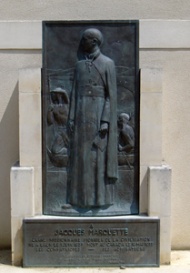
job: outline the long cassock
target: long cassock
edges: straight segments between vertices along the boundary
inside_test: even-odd
[[[90,59],[82,60],[77,62],[75,72],[74,86],[72,90],[69,120],[74,123],[74,128],[72,142],[70,165],[69,194],[68,202],[74,206],[87,208],[105,206],[113,204],[114,200],[114,184],[117,179],[117,94],[115,68],[114,62],[109,58],[105,56],[98,50],[98,51],[90,55]],[[104,137],[100,133],[100,127],[102,123],[108,123],[108,132]]]

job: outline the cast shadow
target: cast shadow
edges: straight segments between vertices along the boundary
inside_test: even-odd
[[[0,217],[1,221],[0,225],[3,241],[1,238],[2,247],[7,247],[11,245],[11,217],[10,184],[10,170],[19,157],[19,133],[18,126],[19,120],[18,115],[19,117],[18,110],[18,82],[14,89],[0,122],[0,151],[1,155],[0,174]]]
[[[9,265],[11,265],[11,249],[7,249],[3,250],[0,250],[0,264]]]

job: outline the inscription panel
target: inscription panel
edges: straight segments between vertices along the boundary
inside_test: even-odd
[[[159,220],[147,218],[146,220],[142,219],[116,220],[101,219],[96,220],[92,219],[84,220],[37,220],[27,219],[23,221],[24,233],[24,266],[63,266],[67,267],[76,266],[159,266]]]

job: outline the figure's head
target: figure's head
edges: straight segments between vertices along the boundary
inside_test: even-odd
[[[103,37],[101,32],[97,29],[93,28],[89,28],[84,31],[81,40],[81,44],[83,48],[84,51],[88,53],[92,53],[96,48],[100,47],[103,41]]]
[[[129,114],[125,113],[121,113],[118,118],[118,125],[120,125],[127,124],[129,122],[130,118]]]
[[[60,103],[64,104],[68,104],[69,102],[69,98],[67,93],[66,90],[63,89],[58,87],[59,88],[54,88],[54,89],[50,91],[51,97],[52,102],[55,104],[60,104]]]

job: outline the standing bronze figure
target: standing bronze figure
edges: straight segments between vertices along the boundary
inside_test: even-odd
[[[69,125],[71,133],[71,155],[70,164],[69,187],[69,196],[68,201],[72,206],[87,208],[109,206],[113,204],[114,200],[114,185],[118,177],[117,170],[117,97],[115,66],[112,60],[100,52],[100,47],[103,41],[102,33],[98,29],[90,28],[84,31],[81,39],[79,52],[82,57],[76,64],[74,82],[73,88],[71,94],[71,101],[69,117]]]

